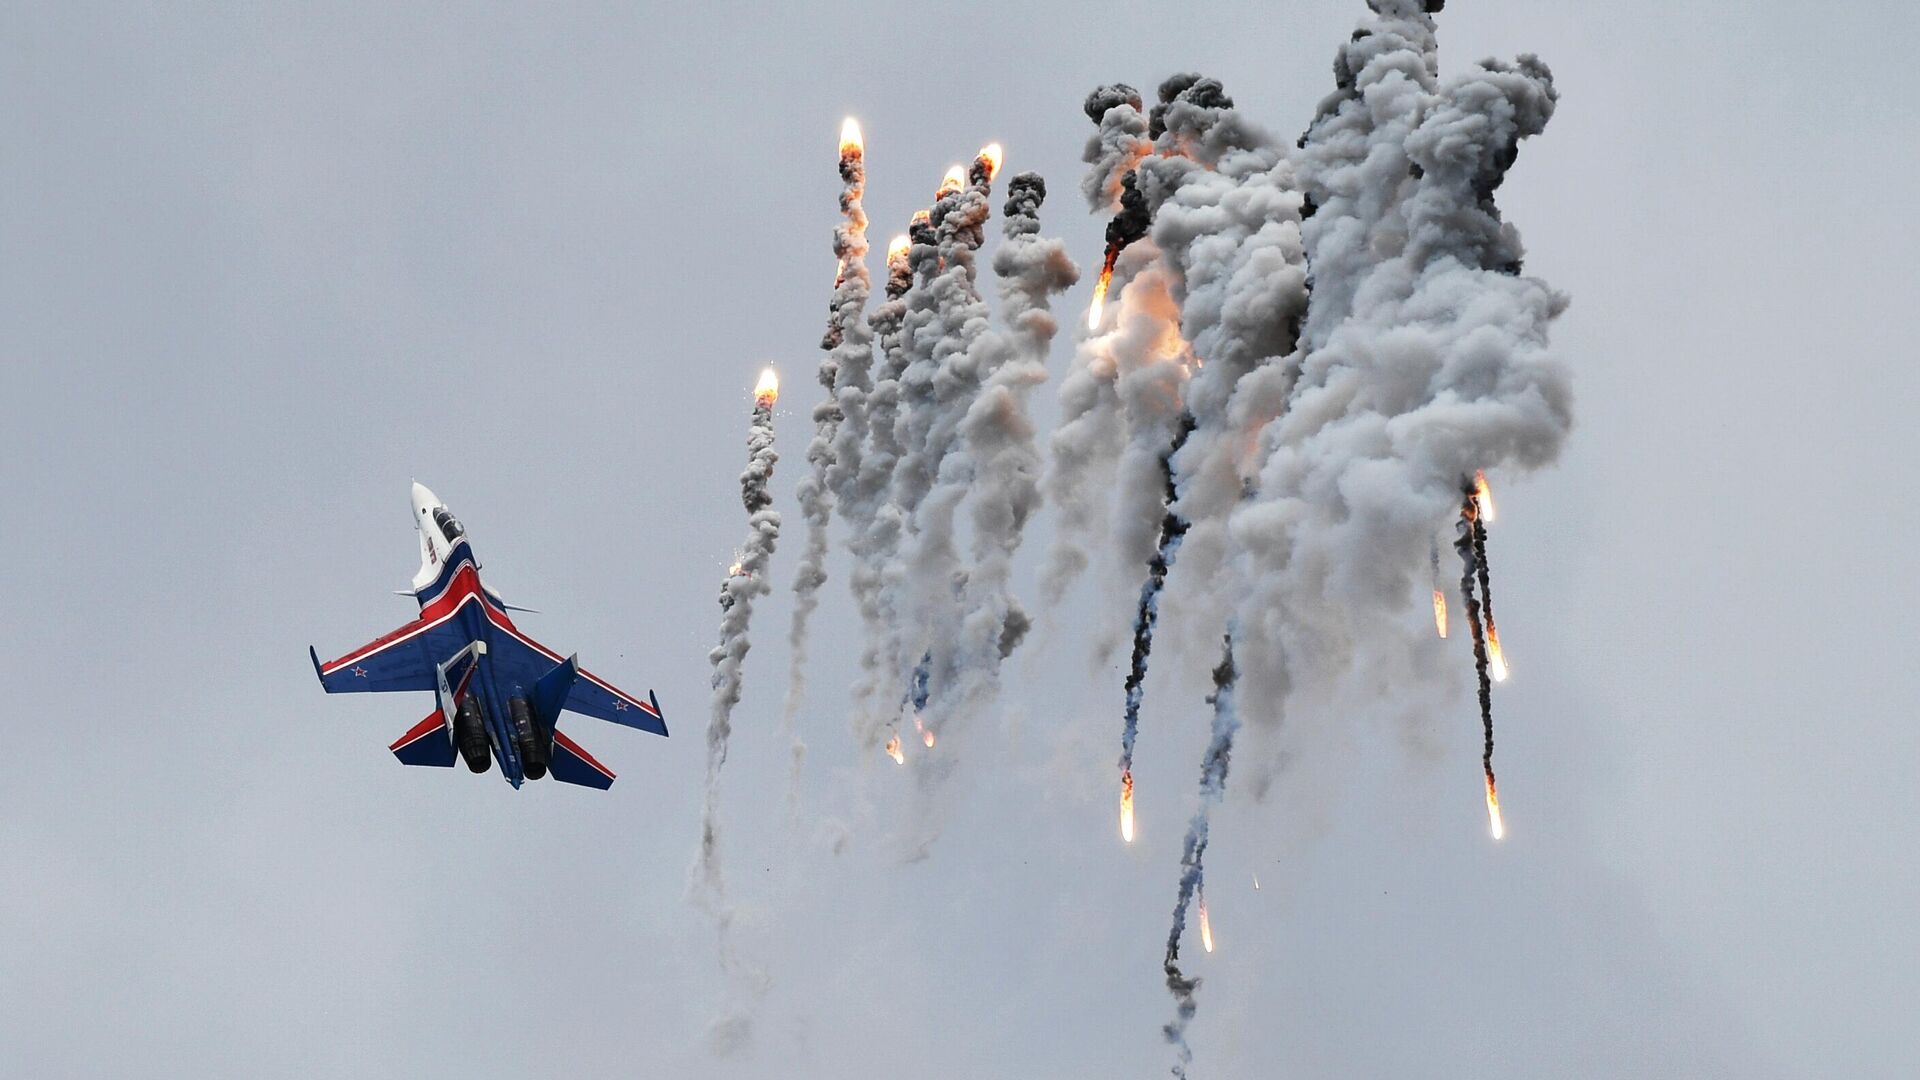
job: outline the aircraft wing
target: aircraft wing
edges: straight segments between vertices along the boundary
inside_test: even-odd
[[[436,689],[436,664],[458,652],[467,642],[458,624],[443,617],[435,620],[417,619],[331,662],[322,663],[314,649],[309,650],[319,679],[327,693],[365,692],[430,691]]]
[[[565,710],[664,736],[668,734],[658,703],[651,693],[644,699],[628,694],[586,670],[580,670],[563,706]],[[520,667],[516,676],[528,685],[565,659],[558,654],[535,641],[516,628],[507,631],[503,641],[496,643],[496,654],[490,658],[498,671],[512,665]],[[495,625],[507,630],[496,617]]]

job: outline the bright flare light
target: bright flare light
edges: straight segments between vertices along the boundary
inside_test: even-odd
[[[1120,831],[1124,842],[1132,844],[1135,834],[1133,794],[1133,780],[1130,769],[1123,772],[1120,820]]]
[[[1491,676],[1495,682],[1505,682],[1509,676],[1509,669],[1504,657],[1496,627],[1489,624],[1487,632],[1487,644],[1489,665]]]
[[[921,734],[922,740],[925,746],[930,749],[934,747],[936,740],[935,733],[924,725],[920,716],[916,713],[914,720],[917,731]]]
[[[1436,588],[1433,592],[1433,608],[1435,623],[1438,635],[1442,640],[1448,637],[1448,618],[1446,597],[1443,591]]]
[[[889,243],[887,250],[886,257],[889,264],[906,257],[911,245],[910,239],[907,235],[903,234],[894,237]]]
[[[966,185],[966,175],[962,166],[954,165],[947,172],[936,192],[936,200],[961,191]]]
[[[1099,328],[1112,273],[1111,267],[1104,269],[1095,287],[1088,317],[1088,329],[1095,332]]]
[[[1203,946],[1206,952],[1210,953],[1214,952],[1214,943],[1207,908],[1202,891],[1197,897],[1199,927]]]
[[[1489,484],[1483,471],[1476,471],[1474,499],[1480,519],[1487,524],[1493,524],[1496,518],[1496,510]]]
[[[1486,803],[1490,821],[1490,834],[1495,841],[1503,840],[1506,833],[1502,812],[1499,804],[1496,787],[1493,779],[1490,775],[1485,778]]]
[[[987,179],[991,180],[1000,172],[1004,157],[1004,152],[1000,143],[996,142],[987,145],[979,152],[978,159],[987,162]]]
[[[779,389],[779,380],[776,370],[770,366],[763,371],[755,388],[755,396],[756,400],[770,405],[777,400]]]
[[[849,117],[844,120],[840,138],[840,152],[843,157],[849,154],[863,155],[863,138],[859,124],[854,118]]]
[[[885,749],[887,754],[899,765],[904,765],[904,756],[900,739],[897,733],[889,739]]]

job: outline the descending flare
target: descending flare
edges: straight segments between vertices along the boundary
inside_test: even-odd
[[[1133,842],[1135,833],[1134,822],[1133,787],[1133,779],[1130,769],[1123,772],[1120,820],[1120,831],[1124,841],[1129,844]]]
[[[887,261],[890,266],[897,261],[904,260],[911,246],[910,238],[904,233],[893,238],[889,243],[886,254]]]
[[[1215,950],[1207,907],[1204,898],[1204,891],[1200,890],[1196,895],[1199,926],[1203,946],[1206,952],[1211,953]]]
[[[1098,330],[1112,274],[1112,262],[1110,258],[1098,278],[1089,310],[1088,327],[1089,331]]]
[[[904,765],[904,757],[900,737],[896,732],[889,740],[885,748],[886,753],[892,758],[897,765]]]
[[[1509,676],[1509,671],[1506,663],[1496,627],[1489,620],[1486,634],[1489,669],[1492,679],[1496,682],[1505,682]]]
[[[842,156],[863,154],[863,138],[859,124],[854,118],[849,117],[844,120],[840,138],[840,152]]]
[[[777,400],[779,389],[779,380],[776,370],[770,366],[762,372],[754,391],[756,402],[769,405],[773,404]]]
[[[1001,168],[1004,158],[1004,152],[1000,143],[994,142],[982,148],[976,159],[986,164],[986,178],[990,181],[997,175]]]
[[[1505,833],[1504,821],[1498,799],[1494,776],[1490,772],[1485,775],[1485,787],[1486,803],[1490,821],[1490,830],[1492,838],[1497,841],[1504,839]]]
[[[966,186],[966,176],[963,167],[959,165],[954,165],[948,170],[936,192],[936,200],[961,191]]]
[[[1438,635],[1442,640],[1448,637],[1448,617],[1446,597],[1441,589],[1435,588],[1432,593],[1433,599],[1433,612]]]
[[[1494,523],[1496,516],[1495,505],[1487,479],[1483,470],[1476,471],[1473,496],[1480,520],[1487,524]]]
[[[925,726],[920,716],[916,714],[914,718],[916,729],[920,734],[924,745],[930,749],[934,747],[936,740],[935,733],[929,728]]]

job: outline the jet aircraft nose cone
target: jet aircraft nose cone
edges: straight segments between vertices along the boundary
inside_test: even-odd
[[[440,505],[440,502],[431,490],[419,482],[412,482],[411,493],[412,504],[417,511],[425,510]]]

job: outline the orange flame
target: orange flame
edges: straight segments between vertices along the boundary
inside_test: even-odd
[[[908,235],[902,234],[894,237],[889,243],[886,254],[887,263],[891,264],[897,260],[901,260],[906,257],[911,245]]]
[[[1004,152],[1000,143],[996,142],[986,145],[979,153],[977,159],[985,162],[987,167],[986,172],[987,178],[990,182],[1000,171],[1004,157]]]
[[[1476,471],[1474,499],[1480,519],[1488,524],[1494,523],[1496,516],[1496,509],[1489,485],[1483,470]]]
[[[1506,832],[1502,813],[1499,803],[1495,782],[1490,773],[1485,778],[1486,803],[1489,816],[1491,837],[1496,841],[1503,840]]]
[[[1496,626],[1489,622],[1487,629],[1487,644],[1489,665],[1491,676],[1495,682],[1505,682],[1509,676],[1509,669],[1502,650]]]
[[[852,155],[862,155],[864,147],[861,129],[857,121],[853,117],[848,117],[844,120],[841,132],[839,149],[842,156]]]
[[[755,397],[757,402],[770,405],[777,400],[779,389],[779,381],[777,373],[773,367],[769,366],[763,371],[755,388]]]
[[[1093,332],[1099,328],[1112,274],[1111,265],[1104,268],[1095,287],[1088,317],[1088,329]]]
[[[936,200],[961,191],[966,185],[966,175],[962,166],[954,165],[947,172],[936,192]]]
[[[900,739],[897,733],[891,737],[886,745],[885,752],[894,760],[897,765],[904,765],[904,757]]]
[[[1133,793],[1133,780],[1130,769],[1123,771],[1120,822],[1120,831],[1124,842],[1132,844],[1135,834],[1135,827]]]
[[[1443,591],[1437,588],[1433,592],[1433,612],[1438,636],[1444,640],[1448,634],[1448,617],[1446,596]]]
[[[925,726],[920,716],[916,714],[914,718],[916,729],[920,734],[924,745],[930,749],[934,747],[936,740],[935,733],[929,728]]]
[[[915,226],[927,225],[930,224],[930,210],[924,209],[916,210],[911,219],[911,224]]]
[[[1200,892],[1197,896],[1199,929],[1203,946],[1206,952],[1210,953],[1214,952],[1214,944],[1207,907],[1204,898],[1204,893]]]

